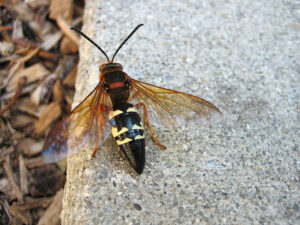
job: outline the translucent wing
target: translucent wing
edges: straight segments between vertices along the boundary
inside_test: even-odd
[[[112,109],[112,104],[109,97],[100,83],[70,114],[53,129],[49,132],[43,148],[43,158],[45,162],[50,163],[63,159],[70,155],[74,154],[88,146],[94,148],[99,147],[108,137],[111,131],[111,125],[109,119],[109,113]]]
[[[199,123],[212,122],[221,118],[221,113],[218,108],[211,103],[201,98],[192,95],[163,88],[153,85],[142,82],[129,78],[131,89],[131,101],[135,104],[139,102],[144,102],[147,108],[148,112],[149,123],[158,126],[164,125],[163,126],[169,129],[174,129],[180,126],[187,125],[188,122]]]

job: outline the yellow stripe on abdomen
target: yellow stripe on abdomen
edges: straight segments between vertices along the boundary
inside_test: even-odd
[[[137,135],[134,139],[136,140],[140,139],[144,139],[146,137],[143,135]]]
[[[112,127],[112,133],[113,137],[116,137],[128,131],[128,128],[124,127],[119,131],[118,131],[117,127]]]
[[[116,110],[114,111],[110,111],[109,114],[109,118],[110,120],[116,116],[121,114],[124,113],[124,112],[120,110]]]
[[[144,128],[142,122],[140,122],[140,126],[135,124],[133,125],[132,129],[135,130],[144,130]]]
[[[123,139],[125,140],[118,140],[116,141],[118,145],[122,145],[132,141],[132,139],[128,138]]]

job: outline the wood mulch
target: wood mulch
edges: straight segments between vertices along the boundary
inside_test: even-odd
[[[0,224],[56,224],[60,224],[60,215],[62,208],[63,189],[66,178],[66,164],[45,164],[41,156],[42,148],[47,134],[54,125],[65,115],[70,111],[74,93],[74,85],[77,71],[79,36],[69,29],[72,25],[80,29],[84,5],[84,0],[0,0]]]

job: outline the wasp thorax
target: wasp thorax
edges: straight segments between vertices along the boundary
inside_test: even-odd
[[[100,72],[103,76],[106,73],[114,71],[123,71],[123,68],[121,64],[117,63],[105,63],[107,64],[102,64],[99,69]]]

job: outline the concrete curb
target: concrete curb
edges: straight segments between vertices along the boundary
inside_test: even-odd
[[[136,24],[142,23],[146,24],[126,45],[117,56],[116,61],[121,63],[128,74],[134,78],[161,86],[193,94],[205,98],[219,107],[224,112],[224,120],[220,123],[210,126],[182,128],[176,131],[165,131],[156,127],[155,134],[169,149],[163,152],[147,137],[147,161],[145,171],[141,176],[137,176],[116,150],[117,146],[111,139],[107,141],[94,159],[89,159],[92,151],[88,148],[68,160],[68,170],[67,181],[64,193],[64,204],[62,216],[62,224],[295,224],[299,219],[299,138],[299,81],[297,43],[299,39],[296,5],[293,1],[243,1],[239,3],[232,1],[206,1],[172,2],[151,0],[146,2],[126,1],[100,1],[92,0],[86,2],[83,31],[103,47],[110,56],[118,45]],[[106,60],[98,50],[85,40],[81,40],[80,52],[81,58],[77,80],[75,101],[77,103],[87,95],[97,83],[99,65]]]

